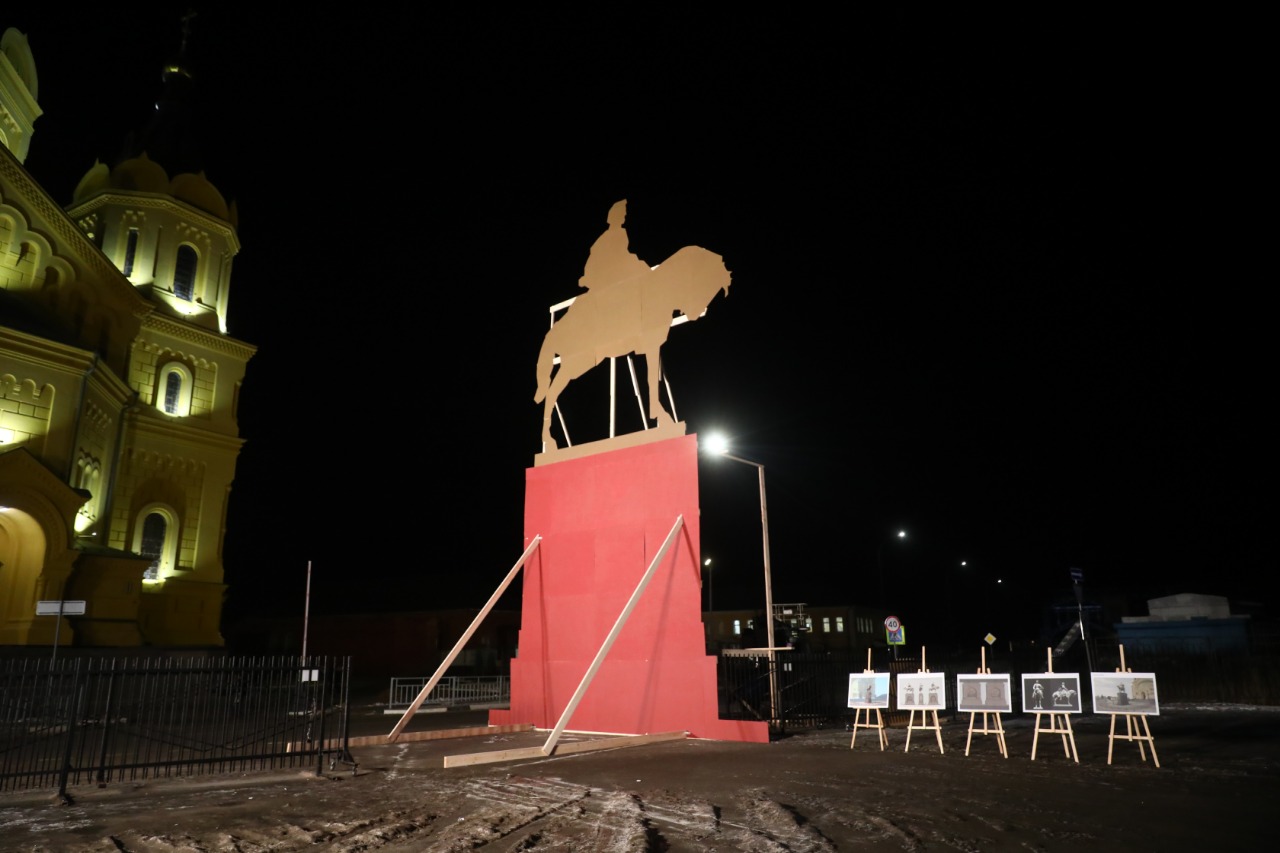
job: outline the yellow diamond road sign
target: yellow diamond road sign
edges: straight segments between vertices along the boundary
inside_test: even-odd
[[[994,643],[997,638],[993,634],[989,633],[984,638],[987,644],[990,645]]]

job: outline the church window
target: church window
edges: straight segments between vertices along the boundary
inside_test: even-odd
[[[152,558],[152,562],[144,571],[143,580],[157,580],[163,554],[164,546],[168,524],[164,516],[158,512],[152,512],[146,516],[143,525],[140,553],[144,556]]]
[[[139,236],[139,231],[135,228],[131,228],[128,233],[126,247],[125,257],[122,271],[125,276],[132,275],[135,260]]]
[[[194,249],[190,246],[184,244],[178,248],[175,267],[173,290],[175,296],[186,301],[192,301],[194,294],[198,257]]]
[[[177,561],[179,530],[178,515],[171,506],[161,503],[152,503],[143,507],[135,517],[132,550],[136,553],[151,560],[144,571],[143,579],[147,581],[160,581],[178,568]]]
[[[178,402],[182,386],[182,377],[176,370],[168,373],[165,384],[164,399],[164,412],[171,414],[176,414]]]
[[[175,361],[164,364],[159,373],[156,401],[157,408],[169,415],[184,417],[190,414],[190,408],[193,386],[193,376],[189,368],[183,363]]]

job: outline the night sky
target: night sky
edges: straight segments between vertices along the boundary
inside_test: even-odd
[[[723,254],[734,283],[700,321],[673,329],[663,355],[678,414],[692,433],[726,432],[736,454],[765,464],[775,602],[878,604],[882,590],[913,636],[1033,636],[1048,605],[1073,600],[1069,568],[1083,569],[1087,598],[1125,600],[1142,616],[1146,597],[1192,591],[1268,603],[1263,530],[1273,452],[1262,436],[1273,382],[1254,285],[1237,274],[1219,187],[1244,176],[1234,119],[1213,79],[1140,42],[1122,22],[1100,34],[1080,24],[964,15],[827,22],[782,17],[583,19],[558,11],[458,16],[376,10],[362,14],[201,11],[194,20],[188,55],[208,116],[206,174],[239,207],[241,248],[231,282],[230,333],[257,346],[241,396],[243,438],[225,549],[229,615],[302,610],[307,561],[313,562],[312,607],[327,612],[481,605],[523,550],[523,478],[541,444],[533,367],[551,304],[570,297],[611,203],[626,197],[632,251],[652,265],[688,244]],[[42,107],[27,167],[63,204],[94,159],[113,160],[126,133],[144,122],[180,33],[171,4],[139,3],[129,16],[7,13],[3,22],[28,32],[40,76]],[[716,608],[763,606],[756,471],[725,459],[700,463],[703,554],[713,560]],[[602,367],[563,398],[575,444],[593,438],[605,405]],[[637,429],[635,402],[625,400],[619,423]]]

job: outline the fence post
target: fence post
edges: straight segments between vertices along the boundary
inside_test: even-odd
[[[102,722],[102,734],[100,742],[98,770],[96,776],[96,781],[99,787],[105,787],[106,783],[105,769],[107,752],[107,744],[112,723],[112,705],[114,698],[115,663],[112,659],[110,669]]]
[[[74,700],[69,703],[66,723],[65,744],[62,765],[59,776],[59,782],[58,795],[64,804],[70,805],[73,801],[67,793],[67,788],[71,767],[71,759],[75,734],[76,721],[79,717],[83,702],[84,686],[80,677],[81,671],[80,662],[76,661],[74,669],[73,690]],[[51,666],[51,679],[54,674]]]

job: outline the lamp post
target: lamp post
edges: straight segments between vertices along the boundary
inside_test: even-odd
[[[708,448],[713,454],[757,468],[758,476],[761,515],[766,614],[767,653],[769,664],[770,720],[777,720],[777,683],[773,608],[766,494],[764,465],[732,454],[727,452],[727,441],[717,436],[711,436],[708,441]]]
[[[885,543],[881,542],[877,550],[877,562],[879,578],[879,604],[882,609],[886,607],[885,594],[883,564],[883,548]],[[906,530],[900,530],[895,534],[898,539],[905,539],[906,535]]]

